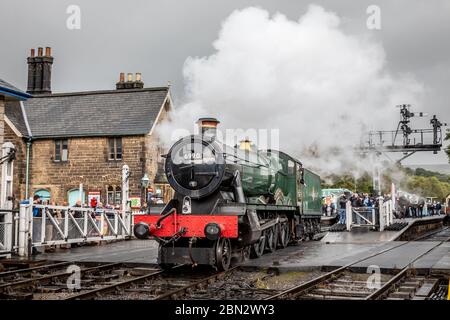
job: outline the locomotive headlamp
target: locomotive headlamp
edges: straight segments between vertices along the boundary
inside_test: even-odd
[[[204,231],[205,235],[208,240],[218,240],[221,234],[221,230],[219,226],[215,223],[208,223],[205,227]]]

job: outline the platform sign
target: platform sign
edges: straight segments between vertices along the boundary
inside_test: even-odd
[[[139,197],[130,197],[129,199],[131,208],[134,209],[140,209],[141,207],[141,198]]]
[[[96,198],[97,202],[98,203],[102,202],[100,200],[101,192],[99,191],[89,191],[88,194],[88,202],[86,202],[90,205],[92,199],[95,198]]]

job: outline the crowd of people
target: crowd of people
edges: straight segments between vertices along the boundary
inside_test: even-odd
[[[407,198],[402,196],[397,199],[397,207],[394,213],[397,218],[420,218],[426,216],[440,215],[444,213],[442,203],[434,201],[432,202],[430,201],[426,202],[423,198],[412,201],[407,199]]]
[[[345,218],[347,202],[349,202],[353,208],[378,208],[381,200],[383,203],[391,199],[391,194],[385,194],[382,196],[371,195],[367,193],[352,193],[348,192],[334,198],[335,201],[331,200],[326,201],[325,197],[323,198],[322,215],[330,217],[335,215],[339,215],[339,223],[344,224],[346,223],[346,216]],[[442,204],[439,202],[426,202],[424,198],[419,198],[414,201],[402,196],[400,196],[395,199],[395,207],[393,211],[395,218],[399,219],[408,218],[422,218],[420,217],[444,214]]]
[[[345,193],[340,196],[335,198],[335,201],[329,201],[329,203],[324,202],[322,206],[322,214],[325,216],[332,216],[338,214],[339,216],[339,223],[345,224],[346,220],[345,217],[346,205],[349,200],[352,207],[363,208],[361,207],[371,208],[377,208],[379,205],[379,199],[386,201],[390,199],[390,195],[384,195],[384,197],[370,195],[367,193],[360,193],[356,192],[354,193]]]

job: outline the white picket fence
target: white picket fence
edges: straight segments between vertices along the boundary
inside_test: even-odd
[[[20,256],[28,256],[32,247],[51,246],[58,245],[89,242],[126,239],[132,237],[132,213],[119,210],[99,209],[59,206],[25,204],[21,204],[20,209],[18,223],[18,228],[17,251]]]
[[[13,250],[13,212],[10,210],[0,210],[0,257],[10,257]]]

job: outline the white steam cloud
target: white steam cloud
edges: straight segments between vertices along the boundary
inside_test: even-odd
[[[353,162],[352,146],[359,143],[362,134],[366,129],[391,128],[398,122],[398,110],[394,106],[401,103],[418,104],[423,92],[423,86],[408,75],[394,75],[387,69],[384,48],[370,37],[347,34],[340,28],[340,19],[336,14],[312,4],[303,16],[296,22],[279,13],[272,16],[265,10],[253,7],[233,12],[223,23],[218,39],[213,43],[215,53],[206,57],[188,58],[185,63],[184,74],[186,81],[185,103],[173,111],[170,122],[162,125],[157,130],[164,139],[173,139],[173,132],[182,128],[192,130],[194,122],[200,117],[217,117],[221,122],[221,128],[259,129],[278,129],[280,136],[280,149],[293,155],[322,173],[341,172],[348,169],[347,165]]]

